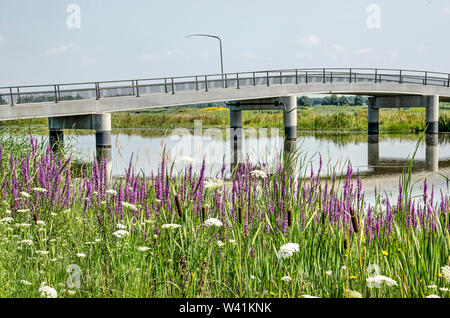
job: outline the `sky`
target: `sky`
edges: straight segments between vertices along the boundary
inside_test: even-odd
[[[211,38],[185,36],[195,33],[206,33],[220,36],[223,43],[224,72],[234,72],[279,69],[324,67],[363,67],[396,68],[450,72],[450,43],[448,36],[450,29],[450,0],[275,0],[166,0],[162,1],[146,0],[0,0],[0,86],[116,80],[220,73],[219,41]]]

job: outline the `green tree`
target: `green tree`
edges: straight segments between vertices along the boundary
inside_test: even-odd
[[[358,95],[356,96],[355,96],[353,104],[355,106],[360,106],[364,104],[364,98],[362,96]]]
[[[311,107],[311,101],[309,97],[307,96],[300,96],[302,97],[298,98],[297,103],[299,106]]]
[[[343,95],[339,98],[338,103],[338,105],[341,106],[346,106],[351,104],[351,102],[347,96]]]
[[[333,94],[332,95],[324,97],[323,100],[322,105],[338,105],[338,100],[339,102],[337,95]]]

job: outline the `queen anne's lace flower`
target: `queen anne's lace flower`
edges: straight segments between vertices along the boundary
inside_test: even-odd
[[[219,179],[211,179],[204,181],[204,185],[203,183],[205,189],[215,190],[221,188],[223,185],[223,181]]]
[[[130,203],[123,201],[121,202],[123,207],[126,208],[133,210],[137,210],[137,207],[134,205]]]
[[[260,170],[253,170],[252,172],[251,170],[251,175],[254,176],[264,179],[267,178],[267,174],[264,171]]]
[[[378,275],[376,276],[367,278],[366,280],[368,288],[374,288],[374,287],[378,288],[385,284],[388,286],[396,286],[397,284],[398,283],[394,280],[388,277],[382,275]]]
[[[34,191],[44,193],[48,192],[47,189],[45,189],[40,187],[36,187],[31,189]]]
[[[119,223],[118,225],[117,223],[117,228],[120,229],[124,230],[125,229],[127,228],[126,225]]]
[[[348,291],[349,295],[349,298],[362,298],[362,294],[360,292],[352,290],[350,290]]]
[[[288,276],[285,276],[281,278],[282,281],[289,282],[293,279],[292,278]]]
[[[49,286],[48,287],[44,281],[43,283],[42,281],[41,286],[39,289],[40,294],[41,292],[41,297],[50,298],[57,298],[57,291],[53,288]]]
[[[121,238],[125,236],[129,235],[129,232],[128,232],[124,230],[119,230],[117,231],[116,231],[112,234],[115,236],[119,238]]]
[[[291,257],[295,252],[299,252],[299,245],[296,243],[288,243],[280,247],[280,249],[278,252],[278,259],[287,258]]]
[[[441,267],[441,271],[443,276],[447,283],[450,283],[450,266],[446,265],[446,266]]]
[[[86,257],[86,254],[82,253],[77,253],[76,256],[82,258]]]
[[[30,194],[24,191],[23,190],[20,194],[24,197],[26,198],[30,198],[32,196]]]
[[[165,224],[160,227],[163,229],[175,229],[181,227],[181,225],[177,224]]]
[[[0,219],[0,223],[11,223],[14,219],[11,217],[7,217]]]
[[[223,226],[223,223],[219,220],[216,218],[210,218],[205,221],[205,226],[215,226],[219,227]]]
[[[426,298],[442,298],[440,296],[433,294],[426,296]]]
[[[117,194],[116,190],[112,189],[109,189],[104,192],[107,194],[114,195],[118,195]]]
[[[145,246],[138,247],[138,250],[141,251],[145,251],[150,250],[150,248]]]

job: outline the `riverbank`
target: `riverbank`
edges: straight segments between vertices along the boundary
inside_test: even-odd
[[[202,127],[228,128],[229,124],[229,109],[221,107],[210,107],[206,108],[178,108],[151,110],[143,112],[124,112],[112,114],[112,128],[162,128],[193,127],[194,120],[202,120]],[[367,106],[325,106],[321,105],[312,107],[298,107],[298,130],[336,130],[359,131],[363,132],[367,130]],[[414,108],[410,109],[384,109],[380,111],[380,130],[387,132],[420,132],[426,128],[424,108]],[[253,127],[282,128],[283,122],[283,115],[281,111],[244,111],[243,116],[243,127]],[[0,127],[47,127],[48,123],[46,118],[0,122]],[[439,132],[450,132],[450,105],[440,105]]]

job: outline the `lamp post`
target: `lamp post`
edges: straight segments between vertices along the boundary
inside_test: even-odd
[[[221,65],[221,69],[222,79],[223,77],[224,72],[223,65],[222,46],[222,42],[219,36],[206,34],[192,34],[185,37],[209,37],[218,39],[220,44],[220,53]]]

